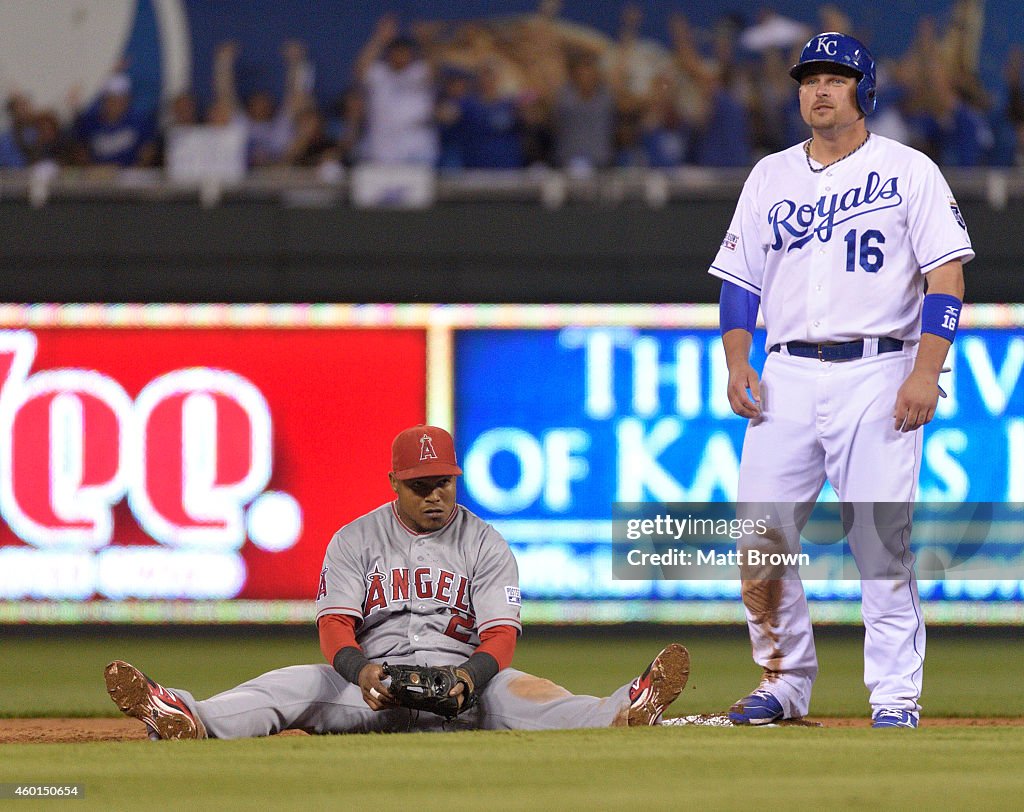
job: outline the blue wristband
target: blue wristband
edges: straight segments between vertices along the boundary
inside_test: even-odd
[[[753,334],[760,302],[760,297],[743,288],[728,281],[723,281],[720,296],[720,330],[722,335],[733,329],[743,329]]]
[[[962,301],[953,295],[933,293],[925,295],[922,311],[922,333],[931,333],[952,342],[956,334],[962,305]]]

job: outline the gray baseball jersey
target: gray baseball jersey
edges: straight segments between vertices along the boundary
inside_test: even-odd
[[[495,626],[512,625],[521,633],[519,580],[516,562],[505,539],[491,526],[458,504],[445,527],[428,533],[418,533],[404,526],[391,502],[351,522],[336,533],[327,547],[316,603],[317,619],[329,614],[343,614],[358,618],[357,640],[368,659],[396,658],[427,651],[469,657],[480,643],[479,633]]]

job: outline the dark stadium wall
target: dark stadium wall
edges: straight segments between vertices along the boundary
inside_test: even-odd
[[[211,210],[186,202],[121,202],[54,200],[40,210],[12,200],[0,201],[0,218],[6,225],[0,272],[6,302],[252,302],[716,302],[719,282],[705,273],[733,213],[731,200],[693,200],[674,202],[664,207],[571,205],[555,210],[526,204],[439,204],[423,212],[370,211],[344,207],[308,209],[286,207],[274,202],[229,202]],[[1024,263],[1024,244],[1006,236],[1024,232],[1024,200],[1014,199],[1000,212],[961,194],[960,202],[980,257],[967,270],[967,301],[979,302],[1020,301],[1019,269]]]

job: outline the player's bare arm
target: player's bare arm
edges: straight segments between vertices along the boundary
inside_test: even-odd
[[[938,382],[951,342],[933,333],[923,332],[921,338],[914,367],[898,391],[893,415],[896,429],[905,432],[916,430],[930,422],[934,415],[939,396]],[[954,260],[931,271],[927,276],[929,293],[950,295],[962,300],[965,290],[961,260]]]
[[[752,340],[752,334],[744,329],[736,328],[723,334],[723,342],[729,373],[727,396],[731,407],[735,414],[747,418],[755,418],[761,414],[760,403],[760,382],[758,374],[749,361],[749,357]]]

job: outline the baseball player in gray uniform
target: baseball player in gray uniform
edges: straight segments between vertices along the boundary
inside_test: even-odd
[[[265,736],[293,728],[316,734],[473,728],[488,729],[551,729],[658,724],[666,707],[678,697],[689,676],[689,654],[678,643],[665,647],[638,678],[603,698],[575,695],[554,683],[509,667],[521,627],[518,570],[509,546],[496,529],[456,503],[456,479],[461,473],[450,434],[440,427],[421,425],[400,432],[393,442],[390,482],[397,498],[341,528],[328,544],[316,599],[317,621],[322,650],[330,665],[301,665],[275,670],[201,702],[186,690],[164,688],[127,662],[114,661],[104,670],[107,690],[121,711],[144,722],[152,738],[231,738]],[[473,696],[475,702],[452,720],[398,705],[388,689],[384,664],[452,665],[462,677],[447,696]]]
[[[739,503],[779,511],[777,532],[748,542],[774,552],[799,549],[800,532],[827,478],[841,501],[854,505],[848,543],[860,571],[865,643],[865,682],[870,692],[873,728],[916,728],[919,718],[925,635],[909,539],[922,451],[922,427],[932,419],[940,392],[938,379],[957,327],[964,290],[962,265],[975,255],[957,204],[938,168],[923,153],[868,131],[864,120],[875,108],[875,63],[864,45],[848,35],[829,31],[810,39],[789,74],[797,81],[801,115],[812,131],[809,140],[759,161],[747,179],[734,216],[710,272],[722,279],[721,327],[729,371],[728,396],[734,412],[749,419],[739,468]],[[808,607],[801,582],[795,572],[746,569],[742,589],[755,660],[764,670],[760,686],[733,706],[729,716],[736,724],[763,724],[807,714],[817,665]],[[757,308],[764,312],[768,354],[761,379],[748,361]]]

